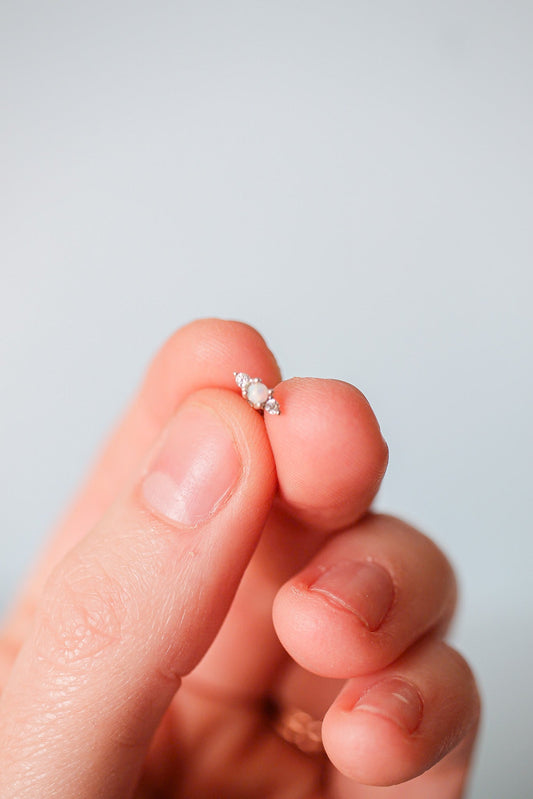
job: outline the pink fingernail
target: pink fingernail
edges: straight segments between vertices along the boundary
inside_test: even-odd
[[[384,568],[373,562],[362,562],[342,561],[328,568],[309,586],[310,590],[321,593],[335,603],[355,614],[370,631],[375,631],[380,627],[392,604],[394,597],[394,588],[391,577]]]
[[[383,717],[393,722],[409,734],[413,733],[419,726],[422,718],[423,708],[422,700],[418,691],[411,683],[401,678],[387,678],[370,687],[359,699],[352,710],[370,712]]]
[[[172,422],[161,450],[157,454],[142,484],[142,494],[147,504],[159,514],[175,522],[189,526],[195,526],[213,514],[229,494],[241,472],[242,464],[230,430],[216,414],[205,406],[193,405],[180,411]]]

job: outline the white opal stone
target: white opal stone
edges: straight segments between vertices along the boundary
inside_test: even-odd
[[[261,408],[268,398],[269,390],[267,386],[260,382],[255,383],[251,383],[246,390],[246,394],[248,401],[252,404],[255,409]]]

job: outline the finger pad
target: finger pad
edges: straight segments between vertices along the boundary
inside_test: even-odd
[[[311,378],[294,378],[280,384],[275,390],[281,409],[280,416],[272,417],[264,416],[276,462],[281,496],[294,514],[303,521],[319,527],[339,528],[353,522],[367,510],[381,482],[387,464],[387,447],[383,439],[376,419],[366,399],[356,388],[342,381]]]

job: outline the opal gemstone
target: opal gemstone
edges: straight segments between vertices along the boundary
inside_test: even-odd
[[[246,390],[246,396],[251,405],[256,409],[261,408],[267,400],[269,395],[269,390],[266,385],[260,382],[252,382]]]

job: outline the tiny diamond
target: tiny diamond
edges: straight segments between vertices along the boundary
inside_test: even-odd
[[[280,415],[280,410],[279,403],[273,398],[269,398],[266,402],[264,406],[264,411],[270,414],[275,415]]]
[[[246,373],[240,372],[235,374],[235,381],[239,387],[244,391],[251,382],[252,382],[250,377]]]

